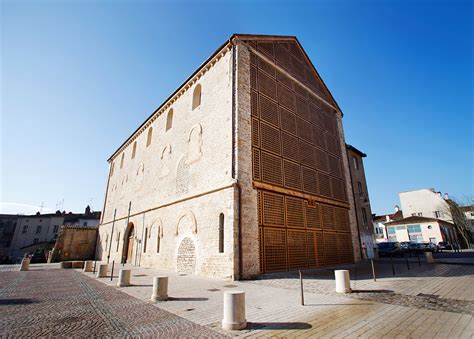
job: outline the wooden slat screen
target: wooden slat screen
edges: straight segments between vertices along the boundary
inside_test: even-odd
[[[305,88],[305,86],[327,101],[332,102],[331,98],[298,45],[291,41],[252,41],[251,45],[266,58],[250,53],[251,121],[252,134],[253,180],[294,191],[322,197],[329,200],[327,204],[317,203],[281,193],[259,190],[258,202],[259,206],[260,267],[262,272],[271,272],[349,262],[353,261],[348,210],[331,205],[331,201],[347,202],[344,172],[342,165],[342,143],[339,138],[337,126],[336,113],[327,105]],[[274,64],[285,70],[275,69]]]

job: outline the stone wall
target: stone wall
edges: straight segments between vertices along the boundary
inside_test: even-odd
[[[50,262],[58,262],[72,260],[89,260],[94,258],[98,229],[87,227],[62,226],[60,233],[52,252]]]
[[[103,260],[121,262],[128,253],[127,248],[129,241],[133,249],[131,261],[134,265],[176,270],[181,267],[178,263],[180,245],[185,241],[187,247],[195,246],[195,268],[188,272],[207,276],[234,279],[236,275],[234,225],[234,198],[236,190],[232,174],[232,52],[225,49],[198,72],[195,79],[191,79],[169,102],[170,106],[159,115],[160,109],[145,123],[146,129],[138,132],[111,159],[111,168],[102,224],[99,228],[99,243],[96,255]],[[225,242],[224,253],[219,253],[219,216],[222,212],[225,216],[224,237]],[[201,104],[192,110],[193,93],[197,85],[201,86]],[[167,129],[167,115],[173,110],[172,128]],[[130,240],[127,231],[133,224],[134,238]],[[149,128],[153,128],[150,142],[147,147]]]

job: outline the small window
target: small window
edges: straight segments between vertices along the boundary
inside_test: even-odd
[[[412,213],[411,216],[416,216],[416,213]]]
[[[170,109],[167,116],[166,127],[166,131],[170,130],[172,128],[173,118],[173,109]]]
[[[224,253],[224,215],[222,212],[219,216],[219,253]]]
[[[432,229],[432,225],[428,225],[427,228],[431,230]]]
[[[147,141],[146,147],[147,145],[147,147],[151,144],[152,140],[153,129],[151,126],[148,130]]]
[[[28,227],[28,225],[24,225],[22,231],[22,233],[27,233]]]
[[[39,243],[39,239],[38,238],[34,238],[34,244],[38,244]]]
[[[201,102],[201,85],[199,84],[197,84],[194,90],[193,95],[192,108],[193,110],[198,107],[200,106]]]
[[[120,168],[123,168],[124,162],[124,160],[125,152],[123,152],[121,157]]]
[[[424,213],[420,212],[419,211],[418,216],[423,216],[423,214]]]
[[[356,170],[359,168],[358,161],[356,157],[352,157],[353,161],[354,167]]]
[[[363,221],[363,225],[367,225],[368,220],[366,210],[365,208],[362,208],[362,215]]]
[[[118,234],[117,241],[116,252],[120,251],[119,250],[120,238],[120,231]]]
[[[53,233],[57,233],[59,228],[59,225],[54,225],[53,232]]]
[[[41,225],[38,225],[36,229],[36,234],[37,234],[41,233],[42,227]]]
[[[135,141],[132,148],[132,159],[134,159],[136,154],[137,142]]]
[[[149,229],[145,228],[144,241],[143,249],[143,253],[146,253],[147,242],[148,236],[148,230]]]
[[[358,189],[359,193],[362,193],[362,186],[361,182],[356,183],[358,184]]]
[[[88,226],[88,222],[83,222],[83,227],[87,227]]]

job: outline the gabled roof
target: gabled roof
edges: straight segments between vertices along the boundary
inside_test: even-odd
[[[464,212],[474,212],[474,205],[469,205],[471,206],[464,206],[460,207],[460,210]]]
[[[412,216],[398,220],[386,223],[385,225],[387,226],[396,225],[401,225],[417,223],[432,222],[436,222],[440,223],[453,225],[452,223],[441,219],[434,218],[430,218],[419,216]]]
[[[347,151],[348,150],[350,150],[362,157],[367,157],[367,155],[358,149],[353,146],[349,144],[346,144]]]
[[[399,220],[403,218],[403,215],[401,210],[398,210],[398,211],[392,214],[381,215],[377,215],[372,219],[376,222],[382,222],[382,223],[386,222],[386,217],[388,216],[390,221],[394,221]]]
[[[318,78],[329,95],[334,105],[341,114],[342,116],[342,111],[322,79],[305,51],[296,36],[261,35],[247,34],[234,34],[220,46],[173,92],[160,106],[153,111],[150,115],[114,152],[107,161],[110,162],[123,148],[127,146],[129,142],[135,135],[138,132],[144,127],[152,117],[163,108],[196,76],[203,70],[210,61],[214,59],[217,55],[230,46],[235,45],[237,40],[253,40],[260,41],[258,40],[277,41],[295,41],[299,47]]]

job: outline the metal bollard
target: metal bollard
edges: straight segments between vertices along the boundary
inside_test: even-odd
[[[168,298],[168,277],[162,276],[157,276],[159,277],[154,277],[153,286],[153,292],[151,298],[152,301],[156,301],[161,300],[161,301],[169,299]]]
[[[92,272],[93,270],[93,262],[91,261],[86,261],[85,260],[84,265],[83,271],[86,272]]]
[[[29,270],[30,260],[31,262],[30,258],[23,258],[21,262],[20,271],[29,271]]]
[[[302,273],[300,269],[299,272],[300,283],[301,297],[301,305],[304,306],[304,295],[303,284]]]
[[[373,277],[374,282],[376,282],[376,276],[375,271],[373,258],[369,259],[371,260],[371,265]]]
[[[225,291],[223,296],[224,302],[223,309],[223,313],[222,328],[226,330],[241,330],[247,328],[247,322],[245,318],[245,292],[241,291]]]
[[[349,271],[347,270],[336,270],[334,271],[335,275],[336,285],[335,291],[339,293],[351,293],[350,282],[350,278]]]
[[[96,266],[97,262],[95,259],[94,262],[93,272],[94,276],[96,272]]]
[[[99,278],[103,278],[107,276],[108,266],[107,264],[100,264],[98,268],[97,274],[96,277]]]
[[[117,284],[118,287],[125,287],[130,286],[131,274],[131,270],[129,269],[120,269],[119,272],[119,278]]]
[[[112,282],[113,278],[114,266],[114,262],[113,260],[112,265],[110,279]]]

